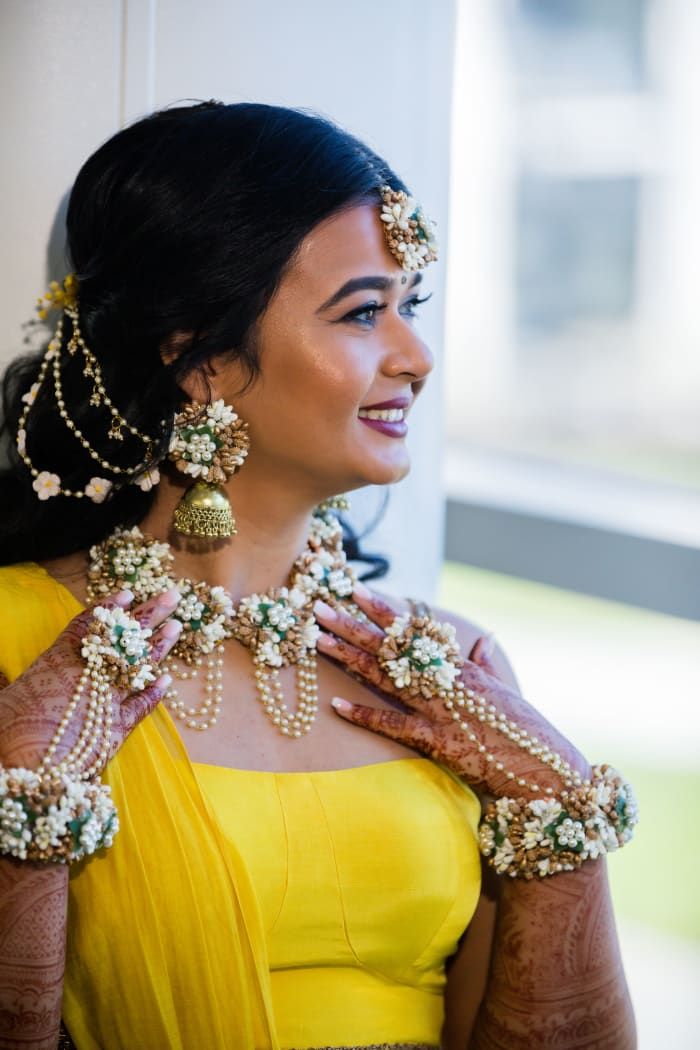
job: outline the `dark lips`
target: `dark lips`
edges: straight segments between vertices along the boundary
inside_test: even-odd
[[[376,404],[360,406],[364,410],[376,410],[396,408],[407,409],[412,403],[412,398],[408,397],[399,397],[394,399]]]

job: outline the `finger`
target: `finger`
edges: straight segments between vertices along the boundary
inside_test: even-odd
[[[475,643],[472,648],[469,655],[469,659],[477,664],[488,673],[495,677],[499,677],[492,659],[495,646],[495,637],[492,632],[488,634],[480,636]]]
[[[148,659],[150,663],[157,663],[161,661],[166,654],[170,651],[182,632],[183,626],[182,622],[176,619],[170,619],[160,628],[157,631],[152,637]]]
[[[352,597],[358,606],[375,624],[384,629],[391,625],[400,613],[385,600],[374,593],[362,583],[358,581],[355,586]]]
[[[130,695],[119,705],[119,722],[124,738],[128,735],[136,725],[140,722],[158,706],[172,682],[170,674],[164,674],[140,693]]]
[[[372,654],[326,632],[321,632],[316,645],[320,651],[344,666],[344,668],[380,690],[391,695],[399,696],[393,681],[381,668]]]
[[[84,636],[92,626],[94,622],[93,610],[95,605],[101,605],[106,608],[112,608],[116,606],[127,608],[134,598],[133,592],[127,589],[115,593],[96,600],[70,621],[64,632],[65,636],[75,641],[82,641]]]
[[[142,627],[148,627],[152,628],[156,626],[173,613],[181,598],[180,590],[175,585],[168,590],[149,599],[145,602],[134,608],[132,614]]]
[[[377,708],[352,702],[339,697],[332,697],[331,704],[334,710],[346,720],[432,756],[436,751],[435,727],[427,719],[390,708]]]
[[[334,609],[323,601],[317,600],[314,605],[314,614],[316,619],[336,635],[349,642],[354,646],[372,653],[377,653],[384,639],[384,632],[374,625],[362,623],[345,612]]]

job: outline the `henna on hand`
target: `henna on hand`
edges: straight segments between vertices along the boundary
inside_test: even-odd
[[[620,957],[604,859],[600,859],[576,871],[533,882],[503,879],[489,983],[470,1043],[470,1050],[529,1050],[533,1047],[562,1050],[635,1050],[636,1040],[634,1017]]]
[[[68,867],[63,865],[37,865],[0,856],[0,1002],[0,1045],[7,1050],[23,1050],[29,1045],[37,1050],[56,1050],[61,1012],[67,913]]]

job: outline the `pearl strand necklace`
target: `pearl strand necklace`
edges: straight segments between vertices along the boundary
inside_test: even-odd
[[[318,709],[317,658],[316,649],[310,654],[301,658],[297,664],[296,679],[298,701],[295,711],[291,712],[284,701],[278,670],[268,671],[259,659],[254,657],[256,686],[259,700],[266,714],[282,735],[298,739],[310,731],[315,721]]]
[[[255,690],[263,712],[281,735],[298,740],[313,728],[318,710],[317,656],[316,643],[319,632],[312,609],[317,597],[334,604],[352,595],[355,579],[342,550],[342,531],[338,522],[327,514],[315,514],[307,547],[294,564],[290,576],[291,584],[264,595],[255,594],[240,601],[236,609],[225,589],[183,579],[178,584],[184,595],[173,615],[184,623],[182,635],[165,660],[162,668],[174,679],[164,696],[170,713],[190,730],[205,731],[218,723],[223,701],[224,640],[234,637],[252,651]],[[115,530],[111,537],[90,550],[89,591],[91,598],[127,585],[141,601],[175,583],[171,570],[173,558],[169,545],[144,536],[138,528]],[[181,699],[175,683],[196,679],[205,666],[204,699],[198,706],[189,706]],[[284,699],[278,668],[288,664],[296,667],[297,705],[292,709]]]
[[[175,717],[184,723],[188,728],[203,731],[217,724],[223,700],[223,645],[218,645],[215,650],[215,655],[207,655],[205,677],[205,700],[197,707],[186,707],[184,701],[179,699],[177,689],[170,685],[165,694],[166,703]],[[202,657],[197,657],[194,661],[194,667],[189,671],[178,668],[173,660],[166,660],[163,669],[175,679],[182,681],[197,679],[202,663]]]

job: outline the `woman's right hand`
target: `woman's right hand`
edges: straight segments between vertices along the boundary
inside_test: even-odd
[[[83,637],[88,633],[93,620],[92,607],[88,607],[71,621],[52,645],[39,656],[24,673],[0,691],[0,766],[11,767],[38,768],[71,700],[85,666],[81,651]],[[133,595],[128,590],[96,602],[107,608],[117,606],[126,609],[144,626],[151,629],[149,664],[156,666],[173,646],[181,631],[180,621],[169,618],[181,597],[175,587],[132,608]],[[115,689],[112,693],[112,718],[110,759],[115,754],[138,723],[155,709],[170,684],[169,676],[163,675],[141,692],[129,694]],[[84,723],[88,704],[86,689],[55,753],[54,762],[60,761],[76,743]]]

